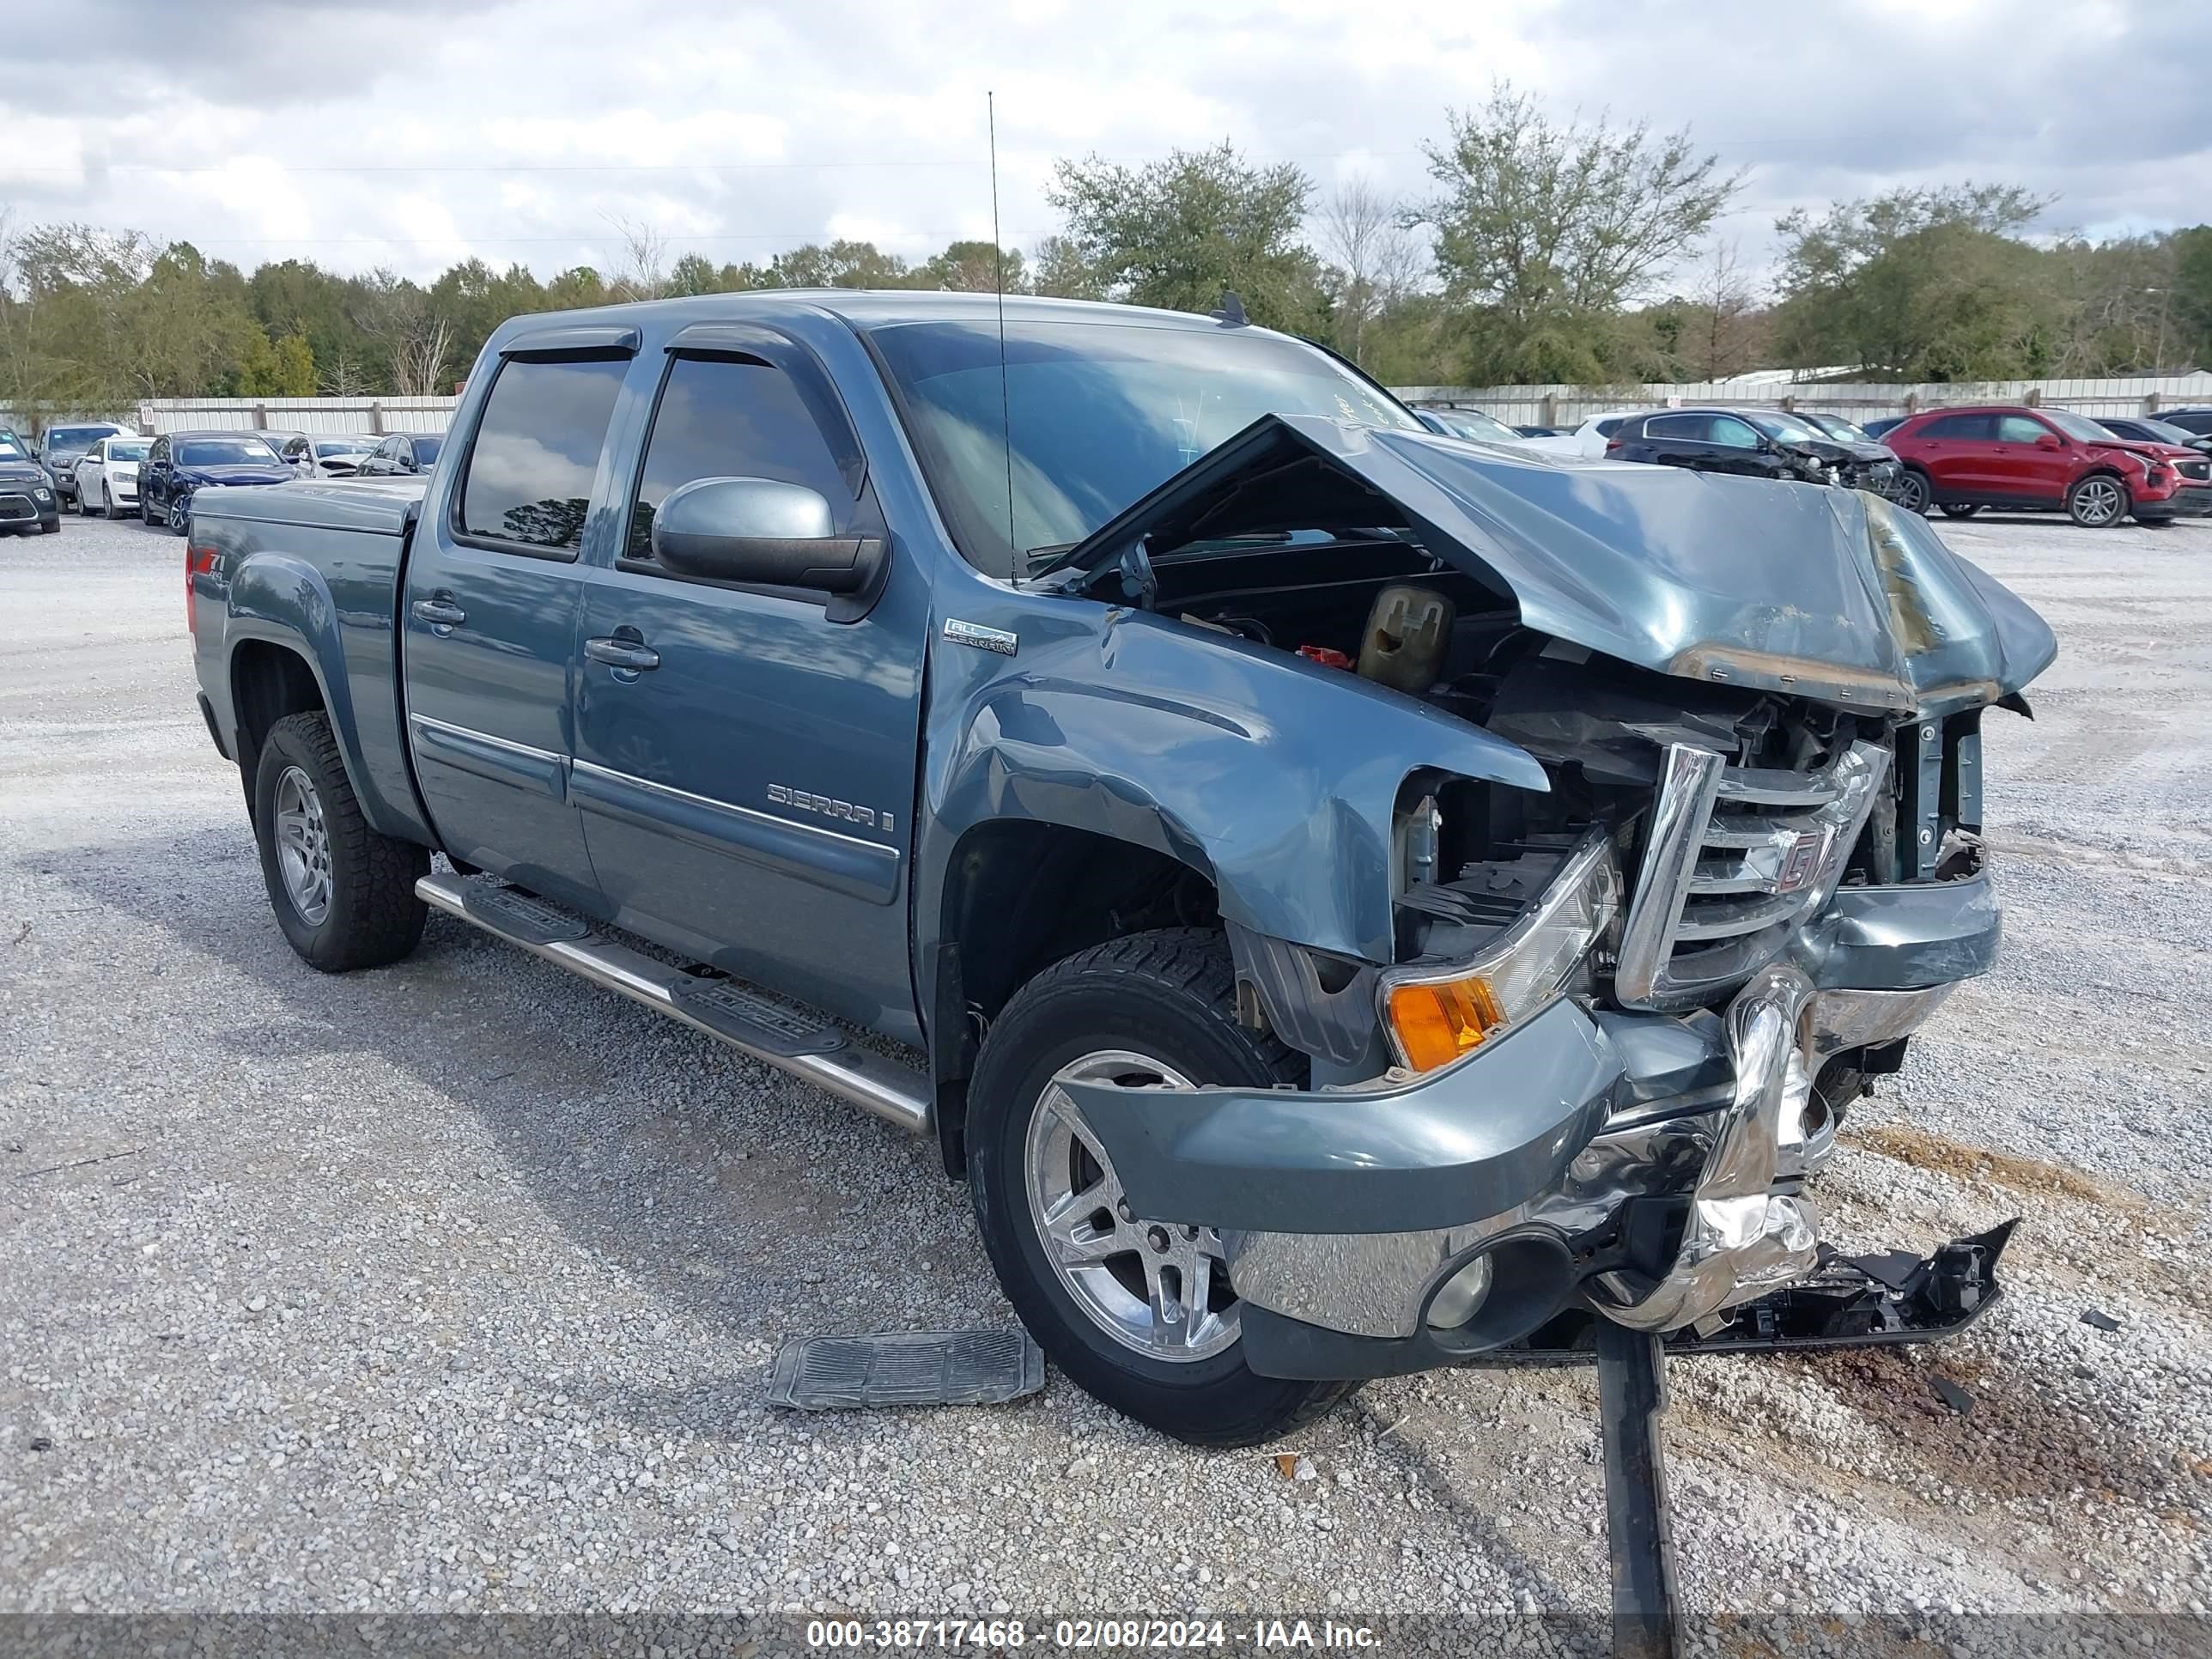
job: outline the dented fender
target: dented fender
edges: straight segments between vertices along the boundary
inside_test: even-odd
[[[1004,658],[939,637],[933,641],[933,708],[925,788],[921,915],[936,916],[951,851],[972,826],[1020,819],[1088,831],[1158,850],[1210,876],[1224,919],[1260,933],[1343,956],[1387,963],[1392,952],[1390,863],[1394,807],[1407,775],[1427,769],[1542,793],[1550,784],[1535,758],[1492,734],[1343,672],[1146,612],[1086,601],[1011,595],[1003,611],[963,620],[1018,635],[1018,655]]]

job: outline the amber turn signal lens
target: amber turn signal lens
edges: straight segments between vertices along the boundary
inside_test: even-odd
[[[1391,1022],[1408,1064],[1415,1070],[1426,1071],[1443,1066],[1480,1044],[1491,1031],[1504,1025],[1507,1018],[1486,981],[1480,977],[1443,983],[1401,985],[1392,989],[1389,1004]]]

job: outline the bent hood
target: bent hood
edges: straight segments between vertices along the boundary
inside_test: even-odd
[[[1372,428],[1308,416],[1268,416],[1183,470],[1070,550],[1060,565],[1096,568],[1143,544],[1155,555],[1204,538],[1293,530],[1405,529],[1430,551],[1514,603],[1525,627],[1643,667],[1685,678],[1808,696],[1864,712],[1939,714],[1993,702],[2025,686],[2055,658],[2056,639],[2036,611],[1948,549],[1925,520],[1863,492],[1658,467],[1571,460],[1468,446],[1422,431]]]

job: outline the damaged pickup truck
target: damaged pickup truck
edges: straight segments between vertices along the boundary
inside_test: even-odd
[[[1991,965],[2000,920],[1983,853],[1980,726],[2052,659],[2042,621],[1912,518],[1860,491],[1531,455],[1430,434],[1389,395],[1319,349],[1224,319],[988,295],[747,293],[513,320],[489,340],[428,481],[204,490],[194,498],[185,573],[204,715],[239,768],[277,923],[308,963],[334,972],[405,957],[437,910],[937,1139],[947,1172],[965,1176],[1000,1282],[1055,1364],[1102,1401],[1195,1443],[1247,1443],[1284,1432],[1364,1378],[1554,1341],[1578,1319],[1723,1341],[1834,1279],[1808,1187],[1847,1109],[1960,981]],[[1978,1243],[1905,1275],[1957,1316],[1987,1291]]]

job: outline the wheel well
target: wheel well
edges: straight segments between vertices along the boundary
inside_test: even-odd
[[[276,721],[291,714],[325,709],[321,690],[306,659],[295,651],[265,641],[246,641],[237,647],[231,661],[233,706],[238,734],[237,749],[251,811],[253,778],[258,767],[259,750]]]
[[[1217,890],[1209,873],[1153,849],[1089,831],[1025,821],[1003,821],[977,826],[964,836],[952,855],[945,890],[931,1001],[931,1054],[937,1090],[937,1121],[948,1173],[957,1176],[963,1167],[965,1086],[983,1032],[1023,984],[1055,961],[1107,940],[1158,927],[1217,925]]]

